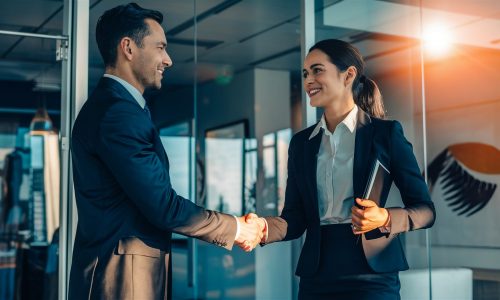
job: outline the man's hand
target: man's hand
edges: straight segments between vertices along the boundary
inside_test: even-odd
[[[383,226],[387,226],[389,215],[388,211],[384,208],[379,207],[374,201],[365,199],[356,198],[356,203],[361,207],[353,206],[351,210],[353,233],[356,234],[362,234],[372,230]]]
[[[247,222],[252,221],[257,222],[261,231],[263,235],[262,239],[260,242],[260,243],[265,242],[265,241],[267,237],[267,232],[268,228],[267,227],[267,223],[264,218],[260,217],[253,213],[250,213],[245,216]]]
[[[241,248],[245,251],[248,252],[252,251],[260,242],[263,236],[263,229],[259,226],[260,222],[257,221],[258,217],[254,214],[257,217],[248,218],[247,219],[248,215],[237,218],[240,225],[240,233],[238,237],[235,242]]]

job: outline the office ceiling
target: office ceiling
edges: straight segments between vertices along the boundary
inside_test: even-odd
[[[171,87],[193,84],[194,55],[193,38],[195,31],[193,12],[197,14],[197,34],[198,80],[202,82],[254,67],[297,71],[301,69],[300,54],[300,0],[200,0],[196,1],[180,0],[136,0],[141,6],[159,10],[164,14],[164,28],[167,34],[168,51],[174,62],[174,66],[164,74],[164,85]],[[415,45],[417,28],[410,27],[419,24],[419,13],[423,12],[423,20],[428,23],[441,20],[449,21],[446,25],[457,34],[459,43],[500,50],[500,0],[444,0],[422,1],[426,7],[420,12],[417,0],[316,0],[317,13],[315,17],[317,21],[316,34],[318,39],[334,37],[352,41],[368,59],[368,67],[380,72],[386,72],[399,66],[386,61],[398,61],[398,56],[404,57],[404,51]],[[47,91],[56,91],[60,90],[61,74],[60,63],[55,60],[55,40],[0,35],[0,81],[33,81],[36,90]],[[61,34],[63,23],[63,0],[17,0],[0,2],[0,30],[31,32],[46,34]],[[102,74],[103,65],[95,43],[94,32],[97,19],[105,10],[125,2],[117,0],[90,0],[89,75],[89,87],[93,87]],[[5,102],[0,96],[0,108],[13,105]]]

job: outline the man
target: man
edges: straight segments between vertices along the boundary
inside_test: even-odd
[[[172,188],[168,172],[169,162],[142,95],[146,88],[160,89],[163,71],[172,65],[172,61],[166,51],[167,41],[161,25],[162,16],[160,12],[144,9],[132,3],[116,7],[104,13],[97,23],[96,34],[97,43],[106,67],[105,73],[95,90],[82,108],[74,125],[72,139],[72,154],[75,190],[78,213],[78,223],[74,247],[68,299],[159,299],[170,298],[171,265],[170,261],[171,233],[175,232],[200,239],[230,250],[235,242],[248,252],[260,241],[262,234],[256,222],[248,224],[241,218],[206,210],[179,196]]]

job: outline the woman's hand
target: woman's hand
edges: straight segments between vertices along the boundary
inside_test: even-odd
[[[374,201],[365,199],[356,198],[356,203],[361,207],[353,206],[351,210],[352,224],[354,234],[362,234],[372,230],[383,226],[387,226],[389,218],[389,214],[387,210],[378,206]]]
[[[238,238],[234,241],[240,248],[247,252],[251,252],[261,241],[264,233],[263,232],[264,229],[262,224],[259,220],[258,216],[254,214],[250,214],[250,215],[238,217],[238,222],[240,222],[240,232]]]

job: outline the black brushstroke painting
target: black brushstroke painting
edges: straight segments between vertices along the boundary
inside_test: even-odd
[[[438,155],[430,164],[427,169],[428,174],[429,188],[431,191],[439,178],[441,178],[441,182],[443,186],[444,198],[447,203],[459,216],[463,215],[469,217],[476,213],[486,206],[491,199],[498,185],[479,180],[473,176],[461,165],[447,148]]]

